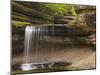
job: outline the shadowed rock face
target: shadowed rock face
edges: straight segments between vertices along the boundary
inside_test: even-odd
[[[87,36],[93,33],[94,32],[90,30],[90,32],[84,31],[80,29],[80,30],[76,28],[72,28],[67,26],[69,25],[61,24],[53,24],[50,26],[41,26],[43,25],[37,26],[32,26],[35,27],[38,29],[41,29],[42,33],[41,31],[41,34],[45,34],[47,31],[48,35],[47,33],[48,36],[52,36],[52,31],[54,34],[53,36],[59,36],[63,37],[70,36]],[[19,27],[21,28],[16,28],[14,32],[12,33],[17,32],[15,33],[19,32],[17,33],[20,34],[24,32],[25,28],[23,28]],[[47,25],[48,25],[48,24],[47,23]],[[16,30],[17,30],[18,31],[16,31]]]
[[[91,37],[91,41],[90,38],[91,34],[95,32],[86,32],[82,30],[78,30],[75,28],[71,28],[67,26],[65,26],[62,24],[54,24],[50,26],[41,26],[43,25],[37,26],[32,26],[37,28],[35,29],[40,29],[41,31],[39,33],[41,37],[41,35],[45,37],[42,38],[42,41],[46,44],[48,43],[49,45],[51,42],[52,40],[52,43],[55,43],[56,46],[59,42],[59,45],[69,45],[67,44],[76,45],[83,45],[81,44],[86,45],[92,44],[92,39]],[[13,32],[13,42],[12,40],[13,44],[13,48],[14,48],[13,52],[17,53],[18,51],[22,51],[24,50],[23,46],[24,48],[24,35],[23,33],[25,32],[25,28],[24,27],[20,27],[18,28],[12,28],[14,29]],[[93,37],[94,39],[95,37],[95,36]],[[94,43],[95,41],[95,40],[93,41]]]

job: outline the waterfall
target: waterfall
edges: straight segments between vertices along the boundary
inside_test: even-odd
[[[32,37],[32,35],[35,30],[35,28],[31,26],[27,26],[25,30],[25,37],[24,50],[24,60],[23,61],[24,63],[28,63],[29,53],[31,49]]]
[[[50,63],[50,62],[57,61],[53,59],[54,60],[49,60],[49,58],[52,58],[54,53],[55,48],[54,46],[55,44],[53,43],[57,40],[56,37],[57,33],[59,36],[58,32],[60,31],[59,28],[60,26],[43,26],[39,25],[40,26],[26,26],[25,30],[25,34],[24,49],[23,62],[21,66],[21,69],[24,70],[30,70],[39,68],[36,66],[41,66],[41,68],[45,68],[44,65],[46,65]],[[58,28],[58,29],[59,30],[55,30],[56,27],[59,27]],[[51,66],[49,64],[49,68],[50,67],[52,67],[52,63]],[[48,51],[49,53],[49,54],[47,53]],[[56,33],[54,32],[56,31]]]
[[[48,28],[45,26],[26,26],[25,31],[25,35],[24,48],[23,63],[21,66],[21,69],[24,70],[29,70],[37,68],[33,66],[35,65],[33,64],[41,64],[42,68],[43,66],[41,63],[45,62],[47,60],[47,56],[45,56],[46,54],[45,49],[46,51],[46,45],[48,44],[44,43],[43,42],[43,47],[45,48],[41,49],[41,39],[43,41],[48,34]],[[41,50],[42,51],[44,51],[44,54],[40,55]],[[34,56],[31,56],[32,55]],[[33,59],[34,58],[36,59]]]
[[[25,28],[24,55],[23,55],[23,64],[21,65],[21,68],[22,70],[29,70],[32,69],[31,63],[30,62],[29,59],[31,57],[30,55],[33,47],[34,47],[34,49],[35,49],[35,43],[32,40],[35,40],[35,37],[37,37],[37,35],[36,35],[36,28],[32,26],[26,26],[26,29]],[[34,50],[35,52],[36,50]],[[36,35],[36,36],[35,35]]]

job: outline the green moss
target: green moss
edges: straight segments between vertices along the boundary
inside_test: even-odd
[[[31,25],[31,23],[30,22],[26,22],[18,21],[12,21],[12,25],[16,26],[20,26]]]
[[[73,10],[75,5],[69,5],[69,4],[59,4],[58,3],[56,4],[56,3],[53,3],[51,4],[51,3],[39,3],[39,2],[25,2],[25,1],[16,1],[17,4],[16,5],[20,6],[21,8],[23,5],[25,8],[24,10],[26,9],[26,10],[33,11],[31,10],[32,9],[34,8],[35,10],[42,12],[42,13],[49,14],[49,15],[59,15],[59,16],[62,16],[68,12],[71,12],[72,14],[75,15],[75,12],[73,12]],[[30,9],[27,9],[27,8],[30,8]],[[28,7],[26,8],[26,7]],[[19,4],[19,5],[18,4]]]
[[[12,18],[16,20],[27,21],[30,19],[28,18],[23,16],[22,18],[22,16],[12,15]]]
[[[37,18],[39,18],[47,20],[53,20],[53,17],[47,14],[41,12],[34,9],[33,8],[35,7],[31,8],[30,8],[26,6],[24,6],[15,2],[12,2],[13,10],[14,11],[20,13],[24,15],[26,15],[30,17]]]
[[[22,16],[12,15],[12,19],[18,21],[31,22],[29,23],[36,24],[45,24],[43,23],[49,24],[53,22],[51,21],[46,20],[35,18],[30,18],[29,16],[29,18],[25,16]]]

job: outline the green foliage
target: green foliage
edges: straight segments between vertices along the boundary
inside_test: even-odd
[[[38,11],[39,9],[43,12],[47,12],[48,13],[55,16],[55,15],[58,16],[56,15],[63,16],[68,12],[71,12],[73,16],[74,14],[75,16],[75,12],[73,6],[68,4],[57,4],[43,3],[39,3],[38,6]],[[48,12],[47,11],[48,9]]]
[[[73,10],[72,6],[73,7],[74,6],[67,4],[60,4],[56,3],[58,4],[54,3],[50,4],[52,3],[44,3],[40,2],[42,3],[36,2],[16,2],[23,5],[24,6],[26,6],[30,8],[33,8],[38,11],[52,15],[58,15],[62,16],[67,12],[72,12]]]
[[[45,7],[50,8],[50,10],[55,12],[54,15],[64,15],[65,14],[67,5],[63,4],[45,4]]]
[[[31,8],[30,8],[26,6],[24,6],[18,3],[14,2],[12,2],[13,10],[14,11],[22,14],[25,15],[35,18],[39,18],[49,20],[53,20],[53,17],[47,14],[40,12],[36,11],[38,10],[32,9],[35,7]]]

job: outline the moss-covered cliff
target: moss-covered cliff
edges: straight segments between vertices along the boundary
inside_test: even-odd
[[[12,34],[13,34],[13,38],[12,39],[13,39],[13,42],[14,44],[13,45],[15,45],[15,46],[13,46],[15,50],[15,47],[17,47],[16,49],[18,50],[18,48],[20,49],[23,49],[23,46],[21,46],[19,47],[19,43],[18,43],[18,47],[17,47],[17,44],[15,43],[16,41],[14,39],[17,38],[16,35],[18,35],[19,38],[22,38],[19,41],[23,43],[20,43],[22,45],[23,44],[24,37],[23,37],[24,35],[21,34],[24,34],[24,32],[22,30],[23,30],[23,27],[25,27],[26,25],[42,25],[42,24],[48,24],[54,25],[54,24],[64,24],[65,26],[68,27],[69,30],[68,30],[69,33],[66,33],[66,36],[67,34],[74,35],[74,37],[67,36],[70,38],[71,41],[73,41],[73,45],[75,43],[76,44],[86,44],[87,45],[91,44],[95,46],[96,42],[95,38],[96,36],[95,36],[95,31],[96,31],[96,7],[95,6],[88,6],[88,5],[73,5],[73,4],[55,4],[56,3],[24,2],[24,1],[13,1],[11,3],[12,4]],[[19,29],[22,27],[22,30]]]

